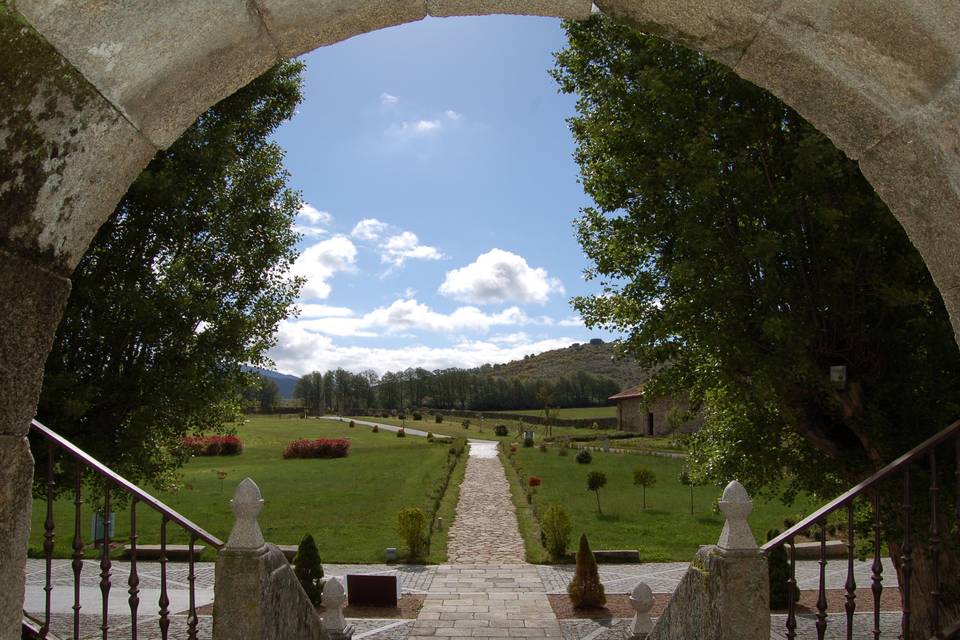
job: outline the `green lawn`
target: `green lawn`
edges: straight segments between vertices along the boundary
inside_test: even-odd
[[[615,405],[611,406],[554,409],[554,413],[557,418],[566,419],[587,419],[614,418],[617,414],[617,410]],[[542,418],[544,410],[538,409],[524,410],[502,411],[496,413],[537,416]]]
[[[253,416],[237,429],[245,449],[239,456],[197,457],[183,468],[183,489],[176,493],[161,493],[156,496],[212,534],[226,540],[233,521],[228,502],[236,485],[248,475],[258,483],[266,503],[259,519],[266,540],[278,544],[296,544],[307,531],[314,535],[324,562],[382,562],[386,546],[402,546],[394,531],[397,512],[404,506],[424,506],[428,489],[438,483],[449,446],[431,443],[422,438],[399,438],[389,432],[373,433],[367,428],[352,428],[334,421]],[[339,459],[283,460],[281,453],[287,442],[300,438],[351,438],[350,456]],[[55,506],[57,556],[68,557],[73,533],[73,499],[62,498]],[[159,543],[159,516],[141,505],[137,510],[139,541],[146,544]],[[42,548],[46,503],[35,499],[31,540],[34,555]],[[461,462],[440,509],[446,523],[451,523],[456,490],[465,465]],[[430,562],[445,560],[446,530],[433,541]],[[129,533],[129,511],[117,513],[116,538],[125,538]],[[174,544],[188,541],[178,528],[168,524],[169,538]],[[81,522],[84,539],[90,535],[90,511],[85,504]],[[217,474],[218,469],[228,473],[221,490]],[[208,549],[205,558],[213,557]]]
[[[690,490],[676,480],[684,461],[658,456],[593,453],[592,464],[577,464],[574,449],[566,456],[559,456],[556,447],[542,453],[536,448],[519,448],[515,455],[524,477],[537,476],[543,481],[534,498],[540,510],[550,503],[562,504],[568,511],[572,522],[571,548],[575,550],[576,539],[585,532],[593,549],[639,549],[642,561],[689,561],[700,544],[716,544],[722,529],[723,517],[711,510],[721,492],[714,487],[694,487],[694,515],[690,514]],[[754,511],[750,521],[759,544],[764,542],[766,530],[775,527],[782,530],[784,518],[809,513],[824,501],[803,499],[788,507],[779,503],[759,499],[754,501]],[[641,488],[633,485],[633,469],[639,465],[647,466],[657,474],[657,484],[647,490],[647,509],[641,509]],[[609,482],[599,493],[603,515],[598,514],[595,495],[586,488],[587,473],[596,470],[604,472]],[[530,561],[538,561],[537,553],[529,553],[530,547],[539,548],[539,542],[528,538],[536,533],[536,527],[524,532]],[[515,502],[520,510],[526,508],[524,496],[515,492]]]

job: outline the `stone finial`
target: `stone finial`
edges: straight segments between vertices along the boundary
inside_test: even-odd
[[[263,506],[263,501],[260,490],[254,481],[248,477],[239,484],[230,503],[231,509],[235,517],[235,522],[226,545],[226,549],[261,549],[265,543],[257,518]]]
[[[347,603],[347,599],[344,587],[339,577],[331,577],[326,580],[323,588],[321,601],[324,608],[323,621],[322,625],[330,638],[337,640],[343,640],[352,638],[354,627],[347,624],[343,614],[343,610]]]
[[[727,485],[719,502],[719,508],[724,513],[726,520],[718,544],[721,553],[741,553],[755,551],[758,547],[747,520],[752,510],[752,501],[742,484],[735,480]]]
[[[635,616],[631,628],[631,638],[642,640],[650,634],[653,628],[653,623],[649,613],[654,603],[654,599],[652,591],[646,583],[640,582],[633,590],[632,594],[629,599],[630,604],[635,611]]]

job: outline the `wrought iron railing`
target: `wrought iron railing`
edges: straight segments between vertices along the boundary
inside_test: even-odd
[[[950,444],[955,446],[956,486],[953,527],[960,523],[960,420],[927,440],[765,544],[761,550],[766,554],[783,546],[789,550],[788,605],[785,625],[787,640],[797,638],[797,614],[794,594],[797,588],[796,569],[796,538],[815,528],[819,529],[819,579],[815,626],[819,640],[823,640],[828,626],[826,583],[827,549],[827,520],[830,515],[841,510],[846,511],[846,581],[844,587],[846,638],[854,638],[854,615],[857,609],[854,570],[855,548],[855,508],[860,500],[869,500],[873,511],[871,582],[873,606],[872,634],[875,640],[881,637],[881,595],[883,591],[882,536],[882,498],[881,483],[899,478],[902,483],[903,498],[897,528],[903,532],[899,550],[899,578],[901,602],[901,639],[911,640],[911,608],[915,597],[929,597],[931,628],[924,638],[936,639],[960,637],[960,620],[941,620],[942,603],[940,590],[943,576],[939,574],[939,557],[944,534],[948,535],[952,528],[939,520],[942,508],[940,494],[942,488],[938,472],[938,450]],[[929,476],[929,534],[927,538],[932,574],[932,587],[927,594],[911,594],[914,557],[914,500],[911,473],[918,466],[923,466],[923,475]],[[946,576],[955,583],[959,576]]]
[[[25,620],[24,632],[32,637],[47,638],[51,631],[51,610],[53,554],[56,532],[54,517],[54,503],[56,499],[55,470],[59,462],[63,468],[72,464],[74,510],[72,548],[73,592],[73,639],[81,639],[81,577],[85,548],[81,528],[81,508],[83,504],[83,482],[85,473],[92,473],[103,481],[103,514],[110,514],[112,492],[119,491],[129,495],[130,532],[128,537],[130,570],[127,579],[128,604],[131,622],[129,628],[130,639],[136,640],[138,636],[138,615],[140,611],[140,578],[138,574],[138,555],[137,508],[141,503],[161,515],[159,541],[160,596],[158,602],[158,623],[161,637],[167,640],[171,614],[167,580],[168,546],[167,526],[172,522],[189,536],[188,571],[189,606],[187,620],[188,638],[197,639],[198,620],[195,587],[195,550],[197,541],[203,541],[218,550],[224,546],[223,542],[168,506],[113,471],[38,421],[32,420],[32,432],[43,439],[47,446],[46,509],[43,550],[45,561],[45,603],[43,616],[32,625]],[[103,639],[107,639],[110,633],[109,595],[112,588],[111,531],[109,517],[103,517],[102,538],[99,552],[100,560],[101,623],[100,628]]]

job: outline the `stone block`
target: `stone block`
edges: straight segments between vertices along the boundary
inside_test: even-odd
[[[477,15],[504,14],[553,17],[582,20],[591,16],[592,0],[427,0],[428,13],[432,16],[441,17]]]
[[[960,80],[919,111],[914,119],[886,137],[867,152],[860,161],[861,170],[893,212],[922,256],[931,275],[940,291],[960,345],[960,258]]]
[[[261,19],[255,3],[245,0],[81,0],[74,2],[55,0],[18,0],[17,8],[43,36],[146,136],[159,148],[166,148],[206,109],[256,77],[279,59],[278,51]]]
[[[24,571],[30,531],[32,496],[33,460],[27,440],[24,436],[0,435],[0,537],[4,541],[0,549],[0,640],[18,640],[20,636],[20,624],[24,592]]]
[[[19,255],[37,255],[36,263],[67,274],[77,264],[101,224],[112,213],[117,201],[156,150],[110,103],[17,13],[0,4],[0,59],[17,63],[0,65],[0,96],[4,97],[0,115],[0,195],[0,245]]]
[[[958,71],[958,49],[956,35],[960,30],[960,7],[954,3],[906,3],[896,0],[787,0],[771,16],[734,69],[737,73],[777,95],[828,136],[852,158],[856,158],[909,117],[912,111],[934,98]]]
[[[647,0],[643,2],[632,0],[597,0],[596,4],[604,13],[627,21],[646,33],[657,35],[701,51],[730,66],[734,66],[761,28],[769,13],[780,4],[780,0],[739,0],[732,2],[717,2],[713,0]]]
[[[278,44],[281,55],[290,57],[364,33],[392,26],[423,19],[427,14],[424,0],[399,0],[395,1],[371,0],[258,0],[262,16],[270,33]]]
[[[35,414],[42,383],[44,362],[51,348],[55,332],[70,291],[70,281],[64,277],[42,268],[19,256],[0,250],[0,296],[4,311],[0,316],[0,435],[24,436],[29,430],[30,422]]]

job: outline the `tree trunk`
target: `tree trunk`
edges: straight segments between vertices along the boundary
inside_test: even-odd
[[[939,575],[939,616],[935,612],[934,601],[930,594],[934,590],[934,578],[935,572],[930,545],[926,535],[921,540],[912,541],[910,592],[910,617],[911,639],[918,640],[934,637],[935,631],[949,628],[960,621],[960,544],[955,530],[950,526],[944,526],[936,571]],[[891,558],[897,570],[902,604],[905,597],[904,561],[902,541],[888,542]],[[934,629],[934,619],[939,618],[938,629]]]

